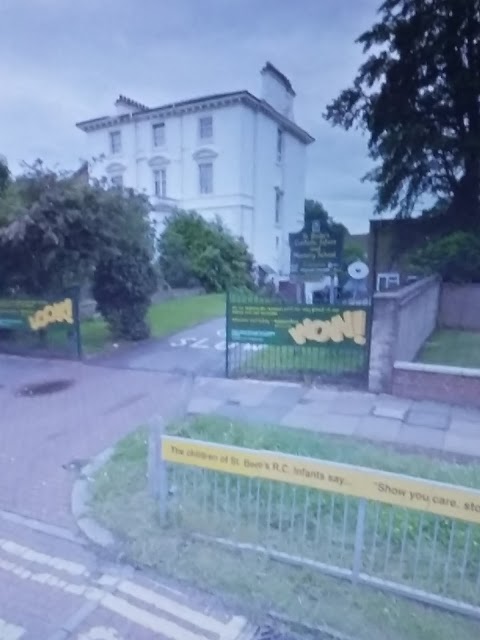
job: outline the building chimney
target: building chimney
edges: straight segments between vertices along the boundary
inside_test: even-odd
[[[291,120],[294,120],[293,105],[295,96],[295,92],[288,78],[269,62],[267,62],[261,71],[262,85],[262,98],[280,113]]]

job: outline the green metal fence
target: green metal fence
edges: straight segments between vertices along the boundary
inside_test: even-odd
[[[247,292],[228,292],[226,308],[226,377],[242,376],[281,379],[317,378],[332,381],[357,384],[367,380],[370,330],[370,307],[364,304],[358,305],[329,304],[315,305],[297,304],[260,296]]]
[[[59,295],[54,295],[36,298],[22,297],[10,297],[0,298],[0,353],[37,356],[42,357],[80,358],[82,354],[78,304],[78,293],[74,291]]]

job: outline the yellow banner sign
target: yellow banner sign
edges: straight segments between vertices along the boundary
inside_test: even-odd
[[[161,446],[162,459],[168,462],[203,468],[226,473],[275,481],[376,501],[388,504],[480,524],[480,491],[463,487],[365,468],[267,451],[254,450],[163,435]]]
[[[65,300],[46,305],[44,308],[38,310],[28,318],[30,327],[34,331],[45,328],[47,326],[54,323],[64,323],[73,324],[73,303],[70,298],[66,298]]]

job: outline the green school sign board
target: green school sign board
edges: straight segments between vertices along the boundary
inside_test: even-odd
[[[283,305],[261,301],[254,301],[242,303],[231,301],[229,305],[228,328],[228,341],[240,343],[252,343],[268,345],[303,346],[332,346],[340,344],[349,344],[361,347],[366,346],[367,307],[354,306],[350,307],[342,306]]]
[[[314,219],[308,221],[302,231],[289,234],[290,254],[290,274],[298,276],[313,274],[326,269],[331,265],[337,266],[341,263],[343,248],[343,236],[335,236],[327,231],[323,231],[320,221]]]

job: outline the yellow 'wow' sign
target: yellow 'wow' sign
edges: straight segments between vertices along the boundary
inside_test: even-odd
[[[323,343],[330,341],[337,343],[342,342],[346,339],[351,339],[358,345],[366,345],[366,314],[365,310],[346,310],[342,315],[338,314],[328,320],[323,320],[317,319],[313,320],[305,318],[302,323],[298,323],[293,328],[289,329],[289,333],[296,344],[303,345],[307,341],[313,341]]]
[[[74,323],[73,314],[73,304],[72,299],[67,298],[62,301],[46,305],[44,308],[38,310],[32,315],[28,317],[30,328],[35,331],[42,329],[54,323],[65,323],[72,324]]]

